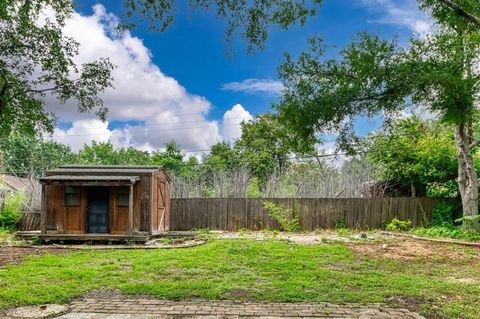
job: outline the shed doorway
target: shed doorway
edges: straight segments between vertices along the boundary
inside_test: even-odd
[[[103,234],[108,233],[109,207],[109,187],[88,187],[87,196],[87,233],[94,233]]]

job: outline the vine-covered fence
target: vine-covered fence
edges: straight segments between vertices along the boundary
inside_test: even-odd
[[[223,198],[179,198],[171,200],[171,217],[170,230],[186,230],[206,228],[217,230],[237,231],[241,229],[258,230],[268,228],[276,229],[279,225],[269,217],[267,211],[263,207],[264,201],[269,201],[283,205],[291,209],[295,207],[298,213],[302,230],[314,230],[318,228],[333,228],[339,223],[343,223],[350,228],[364,229],[375,228],[382,228],[395,217],[404,220],[411,220],[414,227],[423,225],[431,219],[433,210],[437,204],[445,200],[426,198],[415,198],[399,197],[397,198],[341,198],[337,199],[327,198],[311,199],[313,198],[271,199]]]

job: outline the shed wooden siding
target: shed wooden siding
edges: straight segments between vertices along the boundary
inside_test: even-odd
[[[190,199],[178,198],[172,200],[170,228],[174,230],[188,230],[206,228],[217,230],[237,231],[243,228],[257,230],[266,228],[279,229],[278,223],[270,218],[263,206],[264,201],[271,201],[291,208],[295,206],[299,208],[301,229],[312,231],[319,228],[334,228],[337,221],[344,221],[347,227],[361,229],[382,228],[395,217],[404,220],[411,220],[414,226],[424,225],[427,221],[431,220],[433,210],[437,204],[446,200],[427,198],[374,198],[370,199],[350,198],[334,199],[330,198],[272,199],[220,198],[202,198]],[[455,199],[447,202],[456,203]]]
[[[46,185],[47,197],[47,231],[56,231],[62,233],[80,234],[86,232],[87,208],[87,187],[80,186],[80,205],[76,206],[64,206],[64,186],[60,185]],[[128,206],[123,207],[117,206],[117,191],[118,187],[110,185],[109,190],[110,194],[109,203],[109,229],[111,234],[126,234],[128,229]],[[134,212],[137,205],[134,204]]]
[[[164,232],[168,230],[169,214],[170,205],[169,202],[170,197],[169,194],[169,184],[168,179],[165,172],[161,171],[156,174],[153,177],[152,185],[153,189],[152,204],[152,233]]]
[[[58,169],[47,171],[46,176],[43,180],[43,210],[45,214],[45,223],[42,227],[42,234],[46,236],[58,234],[65,234],[76,235],[87,234],[87,220],[88,188],[97,186],[108,187],[109,192],[108,207],[108,234],[114,235],[143,236],[168,230],[169,212],[169,179],[164,170],[158,167],[149,166],[66,166]],[[66,185],[76,186],[80,188],[80,205],[72,206],[65,205],[64,191]],[[129,214],[129,206],[118,206],[118,187],[128,187],[133,191],[129,197],[133,214]],[[131,232],[129,231],[130,215],[132,224]]]

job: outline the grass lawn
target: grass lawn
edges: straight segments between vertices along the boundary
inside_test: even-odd
[[[478,251],[458,246],[448,248],[460,251],[467,257],[454,259],[443,256],[405,260],[359,254],[344,244],[331,244],[304,246],[277,241],[229,240],[214,240],[205,245],[187,249],[95,251],[84,251],[69,254],[29,257],[20,265],[8,265],[0,268],[0,309],[14,305],[54,302],[66,302],[91,290],[100,288],[117,289],[126,294],[145,294],[163,298],[251,299],[269,301],[306,302],[318,302],[325,301],[334,303],[357,302],[387,302],[393,297],[414,300],[421,306],[418,310],[425,314],[437,313],[453,318],[477,318],[480,307],[480,282],[447,280],[451,277],[478,280],[480,267]]]

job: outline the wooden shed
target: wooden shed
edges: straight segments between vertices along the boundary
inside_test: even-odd
[[[46,171],[45,176],[40,179],[42,186],[42,201],[41,238],[47,240],[123,240],[146,241],[149,237],[161,234],[169,230],[170,213],[170,181],[168,175],[161,167],[153,166],[90,166],[72,165]]]

